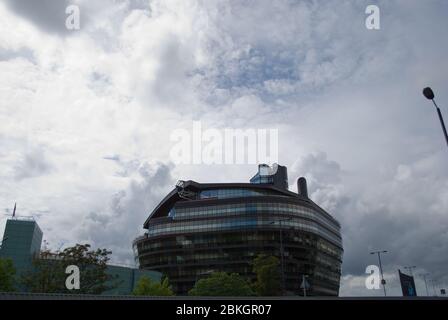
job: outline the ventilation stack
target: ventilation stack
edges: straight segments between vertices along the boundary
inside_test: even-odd
[[[298,194],[306,198],[308,198],[307,183],[305,178],[304,177],[300,177],[297,182],[298,190]]]

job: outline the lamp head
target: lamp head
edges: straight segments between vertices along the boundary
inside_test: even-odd
[[[427,99],[432,100],[433,100],[435,96],[431,88],[429,87],[427,87],[423,89],[423,94]]]

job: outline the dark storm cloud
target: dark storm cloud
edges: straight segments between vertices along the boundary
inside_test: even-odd
[[[310,154],[301,158],[299,166],[302,174],[306,174],[310,178],[314,179],[318,182],[324,184],[330,184],[339,183],[341,179],[342,170],[340,165],[336,161],[330,160],[325,152],[317,152],[319,153]],[[294,173],[299,169],[293,166],[292,170]],[[313,188],[317,188],[317,186],[312,186]]]
[[[373,250],[388,250],[388,254],[384,257],[385,271],[395,273],[397,268],[409,265],[417,265],[419,269],[427,270],[436,277],[441,278],[446,277],[446,267],[448,263],[448,237],[447,228],[448,224],[444,216],[436,213],[430,208],[416,207],[408,212],[401,208],[390,201],[388,205],[384,205],[380,195],[377,204],[370,203],[366,204],[369,209],[368,213],[359,213],[359,207],[355,201],[342,205],[337,215],[343,227],[345,253],[343,269],[345,274],[363,274],[367,265],[372,264],[377,264],[376,258],[368,253]],[[412,194],[395,192],[396,197],[409,198],[409,202],[413,203]],[[427,198],[431,199],[432,195],[428,193]],[[387,197],[384,193],[383,199]]]
[[[147,217],[152,210],[169,190],[174,187],[174,181],[171,175],[171,167],[165,164],[153,165],[136,161],[121,162],[122,169],[119,173],[124,176],[124,172],[133,177],[128,187],[116,193],[111,198],[109,210],[105,210],[101,212],[92,212],[87,215],[82,224],[82,228],[79,231],[79,237],[90,239],[96,246],[105,247],[113,251],[113,261],[119,261],[128,263],[132,263],[132,252],[131,243],[136,236],[143,234],[142,226]]]
[[[53,170],[53,165],[48,161],[46,157],[45,152],[42,148],[38,147],[34,147],[26,151],[18,161],[14,167],[15,177],[16,180],[20,180],[28,178],[36,177],[48,174]]]
[[[66,0],[5,0],[9,8],[18,15],[28,20],[41,29],[47,32],[59,34],[61,35],[70,33],[66,27],[65,22],[67,18],[66,9],[74,1]]]
[[[147,177],[148,175],[148,165],[146,164],[144,165],[137,159],[126,161],[121,159],[120,155],[114,155],[112,156],[104,157],[103,159],[111,161],[113,161],[118,165],[120,169],[114,173],[116,174],[114,175],[121,177],[129,177],[134,173],[138,173],[142,175],[143,177]]]
[[[389,250],[383,261],[385,272],[395,274],[398,268],[409,265],[417,265],[419,269],[430,272],[434,278],[446,281],[446,267],[448,263],[448,222],[446,218],[446,200],[444,205],[443,195],[448,194],[447,174],[442,157],[435,155],[408,165],[400,165],[387,180],[374,179],[358,188],[350,183],[351,176],[344,172],[338,163],[327,158],[324,152],[302,156],[291,169],[291,177],[306,176],[309,181],[309,192],[312,199],[331,213],[341,223],[344,247],[343,274],[363,276],[368,265],[377,264],[377,258],[369,254],[372,250]]]
[[[149,10],[150,1],[148,0],[130,0],[129,3],[129,7],[130,9],[134,9]]]
[[[23,58],[28,60],[34,63],[36,62],[34,54],[32,50],[28,48],[21,48],[18,50],[11,50],[5,49],[0,47],[0,61],[6,61],[12,59],[19,58]]]
[[[83,0],[4,0],[9,8],[16,14],[28,20],[42,30],[46,32],[65,36],[69,35],[74,31],[66,29],[66,21],[69,14],[66,13],[66,8],[71,5],[77,5],[80,9],[80,13],[81,29],[88,25],[97,16],[99,12],[111,6],[119,4],[126,4],[126,10],[149,10],[149,0],[97,0],[92,2]]]
[[[52,36],[34,41],[29,29],[0,33],[8,46],[0,54],[3,92],[1,102],[0,150],[2,207],[6,207],[20,194],[34,210],[36,203],[51,209],[61,220],[48,222],[57,237],[66,238],[65,230],[72,229],[63,219],[90,212],[72,239],[91,239],[98,245],[111,248],[122,262],[130,259],[130,244],[149,212],[172,189],[171,167],[147,165],[138,160],[124,160],[138,157],[163,161],[168,158],[160,146],[169,131],[196,117],[195,103],[201,104],[201,118],[223,127],[236,124],[242,128],[280,126],[281,131],[290,127],[293,132],[280,142],[280,153],[287,158],[291,186],[300,175],[308,179],[310,197],[340,221],[344,244],[343,275],[361,279],[356,292],[365,291],[363,280],[366,265],[378,263],[368,252],[374,249],[388,249],[383,266],[388,274],[405,264],[414,264],[438,277],[445,272],[448,261],[448,194],[446,158],[445,147],[436,115],[421,95],[421,88],[432,85],[445,113],[443,102],[448,100],[445,90],[448,71],[446,42],[441,41],[447,28],[448,3],[437,2],[377,0],[382,13],[382,30],[365,30],[365,7],[373,1],[200,1],[198,5],[180,1],[78,0],[81,6],[81,29],[88,26],[71,53],[58,48],[67,44],[60,36],[51,50]],[[53,34],[65,35],[65,8],[69,1],[5,0],[10,10],[1,22],[21,24],[9,12],[29,21],[40,30]],[[42,157],[43,152],[20,153],[30,133],[60,152]],[[173,125],[158,117],[157,106],[183,110]],[[207,181],[228,181],[228,174],[236,175],[231,166],[221,170],[207,169]],[[71,127],[86,128],[91,119],[96,127],[72,139]],[[35,66],[23,63],[14,56],[32,59],[31,54],[46,58]],[[58,164],[58,175],[36,179],[23,179],[50,172],[52,164]],[[35,114],[25,131],[18,126],[34,107]],[[194,179],[192,167],[179,167],[179,174]],[[44,192],[58,181],[55,197],[49,199]],[[114,93],[133,98],[134,104],[123,104]],[[74,117],[60,111],[62,105],[66,111],[75,110],[86,117]],[[96,163],[89,156],[93,150],[99,150],[94,159],[109,155]],[[76,153],[76,165],[72,163],[68,149]],[[126,121],[128,114],[135,115],[135,121]],[[17,145],[10,141],[25,136]],[[289,164],[302,157],[295,168]],[[148,14],[150,4],[154,9],[154,15]],[[153,127],[157,135],[145,130]],[[309,154],[316,149],[327,152]],[[85,59],[73,58],[87,53]],[[215,114],[220,107],[226,112]],[[52,68],[63,63],[65,68]],[[73,212],[63,213],[69,206]]]

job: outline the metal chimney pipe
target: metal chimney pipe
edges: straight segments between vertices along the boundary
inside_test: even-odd
[[[306,198],[308,198],[307,183],[305,178],[304,177],[300,177],[297,182],[298,192],[298,194],[304,196]]]

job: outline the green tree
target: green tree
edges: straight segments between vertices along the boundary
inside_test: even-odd
[[[16,271],[14,267],[13,263],[11,259],[4,259],[0,258],[0,292],[8,292],[15,291],[15,275]]]
[[[57,259],[57,254],[53,253],[48,250],[42,250],[40,255],[33,258],[31,270],[29,270],[21,275],[21,282],[26,287],[28,292],[43,293],[65,293],[65,270],[61,261]]]
[[[230,274],[223,272],[217,272],[212,274],[208,277],[200,280],[196,282],[195,286],[189,291],[189,296],[253,296],[254,292],[250,286],[239,274],[235,273]]]
[[[73,247],[70,247],[65,249],[59,253],[59,257],[63,260],[64,270],[69,265],[77,265],[80,271],[81,282],[80,289],[75,291],[81,294],[100,294],[108,290],[115,288],[118,284],[116,280],[117,277],[107,273],[107,263],[110,259],[110,256],[112,252],[106,249],[101,249],[91,250],[89,244],[77,244]]]
[[[253,271],[256,275],[256,280],[254,284],[254,288],[258,296],[276,296],[281,294],[281,283],[280,281],[281,275],[279,271],[279,261],[276,257],[260,254],[254,259],[253,264]]]
[[[173,296],[174,294],[170,285],[169,286],[169,281],[166,277],[160,282],[156,282],[152,280],[146,276],[142,276],[139,280],[133,292],[134,295],[139,296]]]
[[[22,282],[31,292],[52,293],[100,294],[105,291],[115,288],[119,283],[114,281],[117,278],[107,273],[107,263],[110,259],[111,251],[104,249],[91,250],[89,244],[76,244],[75,246],[67,248],[60,252],[53,253],[47,250],[43,251],[39,256],[33,259],[33,266],[32,270],[22,276]],[[78,267],[80,272],[80,290],[68,290],[65,286],[65,282],[68,275],[64,272],[69,265],[74,265]]]

